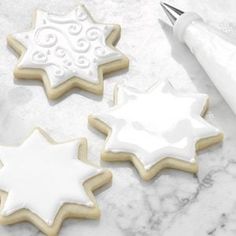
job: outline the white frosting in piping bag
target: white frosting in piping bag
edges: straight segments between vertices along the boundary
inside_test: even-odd
[[[236,65],[235,67],[236,59],[236,45],[229,40],[226,35],[220,32],[203,22],[198,15],[198,20],[195,13],[185,13],[176,21],[176,25],[174,27],[174,31],[179,39],[187,44],[191,51],[196,57],[216,87],[220,92],[226,101],[230,106],[236,115]]]
[[[54,88],[72,77],[78,77],[89,82],[98,83],[98,66],[110,62],[121,59],[122,55],[117,51],[112,49],[106,45],[106,39],[113,30],[113,25],[101,24],[95,23],[91,18],[83,6],[79,6],[74,10],[66,15],[61,16],[49,14],[38,9],[36,16],[34,29],[28,32],[14,34],[13,37],[23,45],[27,49],[22,59],[18,64],[19,68],[40,68],[46,71],[52,88]]]
[[[53,144],[49,143],[39,130],[35,130],[31,136],[20,146],[16,147],[0,147],[0,160],[3,166],[0,170],[0,189],[8,193],[7,198],[1,213],[2,215],[7,216],[21,209],[28,209],[37,215],[49,225],[53,224],[56,215],[61,206],[65,203],[75,203],[87,206],[92,207],[93,203],[89,198],[84,190],[83,183],[90,178],[99,174],[102,170],[89,165],[83,162],[78,159],[78,154],[79,140],[61,144]]]
[[[215,136],[219,134],[219,130],[208,123],[200,116],[207,101],[208,96],[204,94],[192,94],[186,95],[180,94],[173,89],[168,83],[163,82],[159,85],[157,85],[145,93],[137,91],[133,88],[119,88],[118,91],[117,105],[105,112],[94,116],[108,125],[111,129],[111,133],[105,145],[105,151],[118,152],[125,152],[134,154],[139,159],[147,170],[162,159],[168,157],[176,158],[188,162],[193,162],[195,155],[195,144],[200,139]]]

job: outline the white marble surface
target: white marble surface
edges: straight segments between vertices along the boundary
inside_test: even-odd
[[[115,236],[126,235],[197,236],[202,235],[227,236],[236,235],[236,117],[226,104],[202,69],[185,46],[177,42],[174,38],[166,17],[162,11],[157,0],[95,0],[83,1],[97,20],[110,23],[119,23],[122,27],[122,36],[118,46],[130,59],[130,69],[121,73],[117,73],[105,81],[105,92],[102,98],[76,89],[56,102],[48,101],[40,82],[14,80],[12,72],[17,60],[16,56],[6,47],[6,36],[11,33],[29,29],[34,9],[39,8],[56,12],[66,12],[74,7],[80,1],[72,0],[1,0],[0,6],[0,143],[9,145],[19,144],[36,125],[45,129],[55,140],[62,141],[83,136],[87,137],[89,142],[89,159],[102,166],[109,168],[113,173],[113,182],[111,187],[97,193],[97,199],[101,209],[102,215],[100,220],[66,220],[59,234],[65,236],[90,236],[110,235]],[[142,181],[131,164],[127,163],[109,163],[101,162],[99,155],[105,140],[104,136],[87,126],[87,115],[112,105],[112,92],[114,85],[118,82],[125,81],[130,85],[145,89],[161,78],[169,78],[176,88],[191,91],[198,91],[210,94],[210,109],[206,118],[212,123],[222,129],[225,134],[224,143],[201,152],[197,157],[200,169],[197,175],[170,170],[162,171],[159,176],[148,182]],[[170,3],[184,10],[196,11],[205,18],[208,22],[236,39],[236,0],[200,0],[196,1],[184,0],[171,0]],[[33,226],[26,223],[16,225],[0,227],[0,235],[9,236],[16,236],[21,235],[28,236],[43,235]]]

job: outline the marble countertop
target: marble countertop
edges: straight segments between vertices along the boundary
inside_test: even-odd
[[[15,80],[12,71],[17,61],[16,57],[6,45],[6,36],[10,33],[28,30],[31,24],[33,11],[38,8],[59,13],[68,11],[80,2],[76,0],[1,0],[0,6],[0,143],[4,145],[13,145],[21,143],[35,126],[39,126],[44,129],[57,141],[65,141],[69,139],[80,137],[87,137],[89,145],[89,159],[102,166],[110,169],[113,174],[113,185],[95,194],[102,213],[100,220],[66,220],[59,235],[76,236],[98,236],[107,235],[118,236],[122,235],[133,236],[157,235],[166,236],[197,236],[202,235],[227,236],[236,235],[236,117],[232,112],[198,63],[186,47],[178,42],[172,35],[172,28],[166,23],[168,21],[157,0],[85,0],[81,2],[85,4],[95,18],[101,22],[116,23],[122,25],[122,37],[117,46],[130,58],[130,70],[117,73],[105,80],[105,88],[103,97],[96,96],[79,90],[74,90],[58,101],[48,101],[40,82]],[[147,182],[141,180],[134,167],[128,163],[108,163],[100,161],[100,152],[103,146],[105,137],[87,125],[87,115],[112,105],[112,96],[114,85],[118,82],[124,81],[129,85],[144,89],[163,78],[168,78],[176,88],[188,91],[197,91],[210,94],[210,109],[206,116],[207,120],[221,129],[225,135],[224,143],[200,152],[196,157],[199,164],[199,171],[197,175],[171,170],[163,171],[151,181]],[[236,0],[200,0],[196,1],[184,0],[173,0],[168,2],[183,10],[196,11],[209,23],[236,39]],[[18,225],[0,227],[0,235],[9,236],[30,236],[43,235],[31,224],[23,223]]]

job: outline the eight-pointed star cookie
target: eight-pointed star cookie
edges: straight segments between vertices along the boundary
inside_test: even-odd
[[[202,117],[207,110],[208,96],[204,94],[182,94],[177,91],[168,83],[164,82],[154,86],[146,92],[140,92],[133,88],[123,87],[118,87],[115,91],[115,106],[102,113],[89,116],[89,123],[102,132],[108,135],[102,155],[102,160],[113,161],[122,161],[129,160],[133,162],[142,177],[147,180],[151,178],[163,168],[174,168],[191,172],[197,172],[198,168],[195,159],[196,151],[207,147],[222,140],[223,136],[219,130],[208,123]]]
[[[103,90],[103,74],[119,70],[128,66],[128,59],[119,51],[114,46],[120,36],[120,26],[116,25],[96,23],[89,14],[83,5],[79,5],[78,7],[66,15],[56,15],[50,14],[41,10],[37,10],[34,20],[34,25],[31,31],[13,34],[8,37],[8,44],[20,54],[21,56],[14,72],[15,78],[30,79],[40,79],[43,81],[48,97],[52,99],[58,98],[72,88],[76,87],[98,94],[102,94]]]
[[[64,219],[71,217],[76,218],[80,217],[85,218],[98,218],[100,213],[94,197],[92,191],[107,183],[111,180],[111,174],[108,170],[103,170],[90,164],[86,159],[87,151],[86,139],[76,140],[64,143],[56,143],[40,129],[35,129],[28,139],[19,146],[15,147],[10,147],[0,146],[0,159],[2,166],[0,169],[0,195],[1,199],[0,216],[0,223],[5,224],[10,224],[25,221],[31,222],[47,235],[55,235],[57,234]]]

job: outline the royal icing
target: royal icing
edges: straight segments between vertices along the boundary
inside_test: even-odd
[[[234,41],[227,38],[227,34],[225,35],[203,22],[199,20],[200,21],[195,21],[188,25],[183,34],[183,39],[186,43],[190,49],[209,76],[212,81],[236,115],[236,98],[235,94],[236,88],[236,72],[235,68],[236,52],[236,46]],[[189,13],[188,16],[193,13]]]
[[[174,90],[169,83],[164,82],[155,86],[146,92],[140,92],[133,88],[123,87],[119,87],[117,91],[116,105],[105,112],[95,115],[94,118],[102,121],[112,129],[105,145],[105,151],[116,153],[123,152],[135,154],[146,170],[150,169],[155,164],[166,157],[170,157],[193,163],[195,160],[196,149],[195,145],[198,140],[218,135],[220,133],[219,130],[208,123],[200,116],[207,102],[208,96],[204,94],[193,94],[183,95]]]
[[[83,162],[78,159],[78,152],[79,140],[61,144],[54,144],[50,143],[39,130],[35,130],[29,138],[21,145],[17,147],[0,147],[0,160],[3,166],[0,169],[0,190],[7,192],[7,198],[1,211],[2,216],[7,216],[21,209],[27,209],[41,218],[47,225],[52,225],[57,214],[61,206],[65,203],[72,203],[84,205],[91,208],[94,205],[87,195],[82,184],[88,179],[101,173],[102,170],[89,165]]]
[[[54,88],[73,77],[78,77],[86,81],[94,83],[98,83],[98,66],[110,62],[121,59],[122,57],[121,53],[112,49],[106,45],[106,39],[114,29],[114,25],[104,24],[99,24],[94,22],[86,10],[83,6],[79,6],[74,10],[66,15],[61,16],[50,14],[44,11],[38,10],[36,16],[34,29],[28,32],[14,34],[13,37],[24,46],[26,50],[18,65],[19,68],[39,68],[46,71],[51,87]]]

